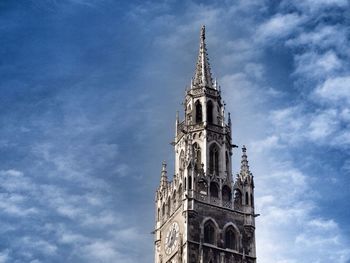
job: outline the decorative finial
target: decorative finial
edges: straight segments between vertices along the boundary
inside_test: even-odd
[[[202,25],[201,32],[201,40],[203,40],[204,42],[205,38],[205,25]]]
[[[167,167],[166,161],[163,161],[162,164],[162,172],[164,172],[165,171],[166,173],[166,165]]]

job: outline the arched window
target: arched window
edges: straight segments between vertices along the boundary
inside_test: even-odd
[[[160,219],[160,209],[158,207],[157,214],[157,221],[161,220]]]
[[[202,116],[202,106],[200,102],[199,101],[198,99],[195,104],[196,112],[196,119],[195,117],[196,123],[201,123],[203,119]]]
[[[211,244],[215,244],[215,226],[212,221],[207,221],[204,226],[204,242],[207,243]]]
[[[229,227],[228,227],[225,233],[225,247],[231,249],[235,250],[237,249],[236,244],[236,235],[234,230],[232,226],[231,226]]]
[[[171,203],[170,198],[168,198],[167,205],[167,215],[169,218],[171,211]]]
[[[197,169],[201,169],[201,150],[200,146],[196,143],[193,144],[193,149],[195,160],[195,168]]]
[[[209,154],[209,167],[210,173],[215,173],[217,176],[219,173],[219,150],[216,144],[214,144],[210,147]]]
[[[245,197],[245,204],[248,205],[249,205],[249,196],[248,192],[246,192]]]
[[[209,123],[213,123],[213,105],[212,101],[208,101],[207,104],[207,122]]]
[[[242,204],[242,194],[240,190],[239,189],[235,189],[234,196],[234,201],[235,207],[240,207]]]
[[[222,197],[223,201],[227,202],[231,201],[231,190],[226,184],[224,187],[223,185],[222,192]]]
[[[192,176],[189,176],[188,179],[188,190],[192,190]]]
[[[208,187],[207,188],[207,183],[206,181],[202,179],[202,181],[201,179],[198,183],[198,189],[200,194],[207,195]]]
[[[210,182],[210,193],[211,197],[219,198],[218,197],[219,188],[218,185],[216,183],[212,182],[211,184]]]

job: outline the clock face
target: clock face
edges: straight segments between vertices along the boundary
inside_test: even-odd
[[[179,234],[179,226],[177,222],[175,222],[170,226],[166,236],[165,245],[165,250],[166,254],[170,254],[174,251],[178,244]]]

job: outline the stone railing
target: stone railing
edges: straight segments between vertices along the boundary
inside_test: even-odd
[[[191,90],[191,94],[194,95],[202,95],[204,93],[204,89],[202,88],[195,88]]]
[[[207,89],[205,90],[206,94],[208,94],[213,96],[217,96],[218,95],[218,91],[213,89]]]
[[[189,130],[191,131],[204,128],[204,122],[199,123],[193,124],[189,126]]]
[[[222,204],[222,206],[226,208],[230,208],[231,210],[232,206],[232,202],[230,201],[223,201]]]
[[[219,206],[220,204],[220,199],[215,197],[210,197],[210,202],[211,204]]]
[[[195,196],[197,199],[199,201],[211,204],[217,206],[221,206],[226,208],[233,209],[234,207],[232,201],[223,201],[221,202],[220,198],[214,197],[209,197],[208,195],[200,193],[197,193]]]
[[[199,200],[203,202],[208,202],[208,196],[200,193],[199,192],[197,196],[198,200]]]
[[[223,133],[223,127],[218,125],[212,124],[208,124],[207,126],[209,130],[220,133]]]

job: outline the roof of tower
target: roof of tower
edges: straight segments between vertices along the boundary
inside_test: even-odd
[[[213,88],[213,84],[210,67],[205,40],[205,26],[203,25],[201,29],[200,40],[200,45],[198,59],[197,61],[195,73],[193,81],[193,85],[196,86],[201,86],[206,87]]]

